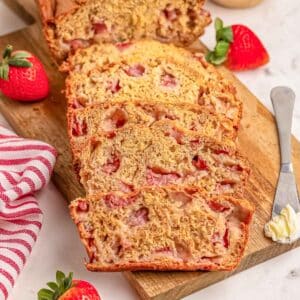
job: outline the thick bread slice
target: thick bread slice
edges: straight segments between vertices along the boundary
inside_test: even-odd
[[[69,137],[75,153],[80,152],[83,147],[91,136],[95,135],[99,132],[105,132],[109,133],[129,125],[136,125],[153,126],[157,121],[164,120],[169,120],[177,126],[208,136],[212,137],[221,142],[224,138],[235,140],[238,131],[232,127],[232,123],[225,117],[215,115],[212,113],[197,105],[187,104],[157,103],[134,101],[125,101],[117,103],[101,103],[92,105],[85,108],[70,110],[68,118]]]
[[[246,183],[250,170],[247,161],[237,154],[232,142],[218,142],[211,138],[196,133],[188,132],[176,126],[170,121],[159,121],[154,125],[150,127],[131,125],[110,133],[98,133],[95,137],[91,138],[86,146],[74,155],[76,168],[79,172],[82,183],[87,193],[118,191],[129,192],[147,185],[157,186],[174,184],[195,185],[211,193],[233,193],[241,190]]]
[[[167,0],[126,0],[128,1],[117,0],[37,0],[39,5],[46,39],[55,58],[59,63],[63,61],[69,53],[74,51],[78,48],[84,48],[94,43],[101,43],[105,42],[114,43],[127,40],[146,38],[155,39],[165,42],[171,42],[180,45],[187,45],[192,43],[204,32],[204,28],[211,22],[210,14],[203,9],[204,0],[175,0],[171,1]]]
[[[254,208],[248,201],[227,196],[216,196],[210,197],[197,188],[173,187],[164,188],[146,188],[131,194],[114,193],[102,194],[97,194],[73,201],[70,205],[71,216],[78,228],[80,236],[89,256],[89,261],[86,265],[89,270],[94,271],[154,270],[232,270],[237,266],[244,252],[248,238],[250,224]]]
[[[125,101],[158,102],[178,104],[186,103],[200,106],[214,114],[227,118],[232,124],[232,128],[238,129],[242,111],[242,103],[236,96],[235,88],[217,72],[215,68],[207,63],[201,54],[194,54],[184,49],[154,41],[145,40],[129,44],[123,44],[123,48],[113,45],[94,45],[86,49],[81,49],[64,64],[63,69],[69,72],[66,82],[66,94],[70,110],[85,107],[95,103],[101,103]]]

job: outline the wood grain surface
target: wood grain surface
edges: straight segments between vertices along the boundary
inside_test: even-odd
[[[137,290],[142,299],[169,300],[179,299],[191,293],[280,254],[299,246],[300,241],[290,245],[278,245],[265,238],[263,234],[263,226],[270,217],[271,211],[279,169],[279,152],[276,128],[273,116],[245,86],[239,82],[231,72],[221,67],[220,72],[233,83],[244,104],[244,110],[241,128],[238,138],[238,147],[240,152],[249,159],[252,169],[252,175],[244,196],[256,205],[256,210],[246,253],[239,267],[233,272],[124,272],[125,276]],[[69,201],[83,194],[83,191],[73,172],[71,164],[71,158],[66,129],[66,105],[64,95],[62,91],[64,87],[64,79],[50,58],[47,47],[42,36],[38,20],[35,24],[15,33],[0,37],[0,46],[1,50],[7,43],[13,44],[16,48],[29,50],[37,55],[41,59],[45,66],[51,82],[51,94],[47,99],[41,102],[29,104],[20,103],[11,101],[1,95],[0,110],[17,133],[25,137],[43,140],[53,145],[57,149],[59,154],[53,177],[55,184]],[[293,138],[293,149],[294,167],[296,174],[298,186],[300,186],[300,143]],[[21,10],[25,10],[30,13],[36,18],[37,11],[34,5],[34,0],[14,0],[19,2],[22,6]],[[19,9],[15,5],[13,9]]]

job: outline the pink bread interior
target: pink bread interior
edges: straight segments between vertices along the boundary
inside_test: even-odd
[[[119,192],[103,194],[97,194],[73,201],[70,206],[70,211],[89,256],[88,269],[94,271],[149,270],[232,270],[239,262],[244,252],[248,237],[249,225],[254,210],[252,205],[244,199],[238,199],[228,196],[210,197],[196,188],[173,187],[164,188],[145,188],[134,193],[124,194]]]

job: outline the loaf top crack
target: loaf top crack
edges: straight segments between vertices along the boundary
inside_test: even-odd
[[[77,49],[87,47],[94,43],[99,43],[108,42],[113,43],[128,40],[145,38],[156,39],[165,42],[172,42],[178,45],[187,45],[192,43],[203,33],[204,29],[211,21],[210,14],[203,9],[204,0],[155,0],[151,1],[141,0],[129,0],[125,1],[119,0],[38,0],[39,5],[44,26],[44,32],[51,51],[58,62],[62,62],[66,58],[68,54],[73,52]]]

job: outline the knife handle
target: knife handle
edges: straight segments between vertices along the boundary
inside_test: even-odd
[[[275,114],[276,119],[279,138],[281,157],[281,164],[287,165],[291,163],[291,138],[292,118],[295,100],[295,95],[292,89],[285,87],[279,87],[272,88],[271,93],[271,98]]]

